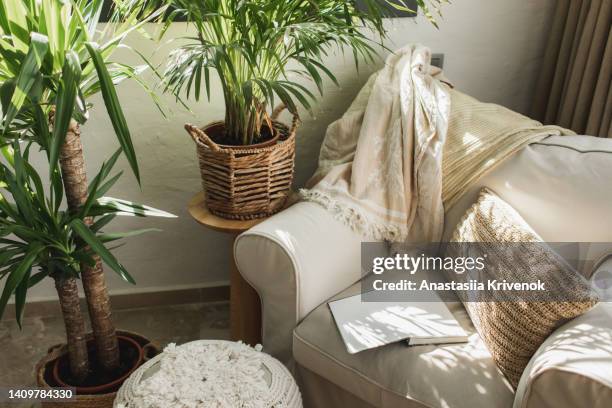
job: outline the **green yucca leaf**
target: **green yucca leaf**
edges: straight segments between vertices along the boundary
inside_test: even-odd
[[[9,23],[8,19],[7,10],[8,7],[4,7],[0,9],[0,27],[5,35],[10,35],[11,32]]]
[[[103,196],[109,191],[123,174],[123,170],[118,173],[110,178],[98,187],[94,195],[95,199],[101,198]]]
[[[38,101],[34,101],[34,104],[32,105],[33,119],[32,127],[35,135],[34,139],[41,147],[44,150],[48,153],[51,135],[49,131],[49,127],[48,120],[47,116],[45,112]]]
[[[22,327],[22,320],[25,308],[26,297],[32,270],[30,266],[26,271],[21,281],[17,286],[15,290],[15,312],[16,320],[21,330]]]
[[[97,232],[99,231],[105,226],[117,217],[116,216],[115,214],[108,214],[104,216],[103,216],[98,219],[92,224],[91,229],[92,231]]]
[[[59,83],[59,87],[55,103],[55,113],[53,130],[49,153],[49,170],[51,175],[55,171],[58,165],[60,150],[65,140],[72,118],[75,107],[77,94],[77,89],[81,75],[81,68],[77,54],[70,50],[65,57],[66,64],[63,67],[62,76]]]
[[[119,199],[111,197],[102,197],[97,200],[97,202],[100,206],[107,209],[112,209],[117,215],[124,215],[148,217],[176,218],[175,215],[149,206],[143,205],[126,200]]]
[[[45,278],[48,276],[48,271],[44,270],[42,270],[30,276],[30,277],[27,284],[28,288],[30,288],[34,286],[40,282]]]
[[[25,252],[23,248],[8,249],[8,246],[1,251],[0,252],[0,266],[4,267],[4,266],[8,265],[10,260],[14,258],[18,255],[22,254]],[[14,244],[9,244],[6,242],[9,246]]]
[[[11,268],[11,272],[5,282],[5,285],[1,296],[0,297],[0,317],[1,317],[10,298],[25,277],[29,278],[29,273],[38,255],[45,247],[41,243],[35,242],[28,249],[22,261],[13,268]]]
[[[111,77],[101,54],[99,46],[95,43],[88,42],[85,45],[91,57],[100,81],[100,88],[107,111],[121,147],[138,182],[140,185],[140,177],[138,164],[129,129],[124,115]]]
[[[92,182],[88,187],[89,193],[85,201],[79,210],[78,217],[82,219],[86,218],[89,211],[95,200],[98,187],[102,181],[100,172],[94,178]]]
[[[124,152],[138,179],[137,165],[129,130],[116,95],[115,86],[126,79],[133,79],[149,93],[162,113],[159,101],[153,90],[141,77],[145,68],[150,68],[150,62],[142,55],[123,44],[127,34],[141,30],[148,21],[163,15],[165,7],[127,14],[113,24],[99,26],[98,21],[105,0],[0,0],[0,102],[3,114],[0,123],[0,152],[3,158],[0,162],[0,278],[5,279],[0,304],[2,310],[11,295],[15,295],[17,319],[21,320],[28,289],[47,276],[79,278],[80,264],[93,265],[92,251],[99,253],[107,263],[126,280],[134,281],[94,235],[118,214],[146,215],[164,215],[150,208],[119,200],[107,200],[103,198],[122,174],[110,174],[118,158]],[[91,105],[87,99],[100,92],[121,148],[106,161],[89,187],[91,192],[81,209],[83,218],[91,209],[92,216],[99,216],[90,230],[75,214],[61,208],[64,198],[64,182],[58,163],[62,146],[72,119],[83,125],[87,119]],[[50,185],[45,186],[37,170],[30,161],[30,150],[38,148],[43,151],[48,161]],[[109,61],[117,48],[124,48],[140,56],[145,65],[132,66]],[[53,109],[54,115],[52,130],[48,115]]]
[[[12,89],[12,95],[10,99],[10,103],[7,108],[3,101],[3,111],[5,112],[4,121],[4,130],[6,131],[13,120],[23,105],[32,88],[40,75],[40,69],[43,60],[48,49],[48,40],[46,36],[36,33],[32,33],[29,49],[23,62],[19,73]]]
[[[22,0],[5,0],[1,14],[0,21],[4,32],[11,35],[13,44],[15,48],[24,52],[28,49],[28,44],[29,36],[27,20],[27,11]]]
[[[100,241],[105,243],[108,242],[112,242],[117,240],[140,235],[151,232],[161,232],[161,229],[151,228],[146,229],[132,230],[133,231],[125,232],[111,233],[99,234],[98,237]]]
[[[75,219],[70,222],[70,226],[83,241],[87,243],[96,254],[98,254],[103,261],[124,280],[130,283],[135,284],[134,280],[124,267],[120,264],[114,256],[104,245],[100,240],[81,219]]]

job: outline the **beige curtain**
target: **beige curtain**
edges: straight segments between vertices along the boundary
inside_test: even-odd
[[[612,68],[612,41],[611,37],[612,11],[612,0],[557,0],[556,7],[549,39],[533,102],[532,116],[548,124],[554,124],[571,129],[578,133],[611,138],[612,94],[611,86]]]

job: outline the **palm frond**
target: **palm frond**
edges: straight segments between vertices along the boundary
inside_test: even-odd
[[[199,0],[125,0],[119,2],[118,8],[122,13],[150,12],[161,5],[172,11],[166,14],[161,33],[163,34],[176,18],[182,18],[195,28],[197,36],[181,38],[182,44],[171,53],[164,74],[163,89],[178,96],[184,94],[197,100],[204,94],[210,99],[210,70],[216,71],[222,87],[226,110],[225,122],[226,136],[236,144],[250,144],[260,139],[260,129],[257,124],[263,124],[276,97],[283,102],[293,114],[297,114],[298,106],[310,109],[313,95],[289,77],[289,73],[296,72],[315,84],[319,93],[323,92],[325,76],[337,84],[337,79],[325,65],[326,59],[334,49],[347,49],[351,51],[357,65],[360,60],[372,61],[376,55],[376,49],[386,34],[383,24],[381,2],[385,1],[398,7],[406,7],[402,0],[363,0],[364,7],[358,9],[354,0]],[[427,17],[435,24],[427,3],[433,4],[435,9],[444,0],[417,0]],[[375,41],[366,34],[370,31],[377,33],[381,41]]]

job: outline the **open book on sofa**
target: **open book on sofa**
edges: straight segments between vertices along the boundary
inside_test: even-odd
[[[369,349],[404,340],[410,345],[439,344],[463,342],[467,342],[467,334],[456,320],[443,301],[411,302],[363,302],[360,294],[328,302],[337,326],[348,352],[352,354]]]

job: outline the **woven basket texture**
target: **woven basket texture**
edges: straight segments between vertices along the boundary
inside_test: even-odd
[[[283,108],[282,106],[275,109],[272,115],[272,123],[276,140],[271,144],[236,146],[219,145],[206,133],[216,127],[223,126],[223,122],[214,122],[202,128],[186,123],[185,128],[196,144],[203,189],[206,197],[205,202],[210,212],[223,218],[244,220],[267,217],[281,210],[290,194],[294,173],[295,145],[295,133],[299,119],[294,116],[290,127],[276,120]]]

